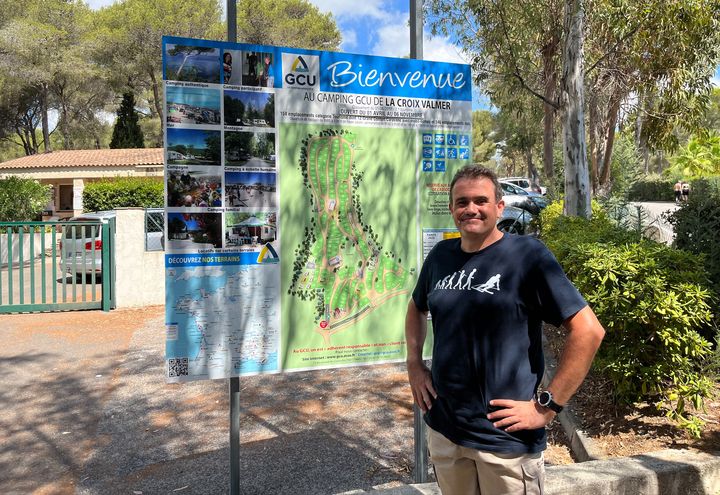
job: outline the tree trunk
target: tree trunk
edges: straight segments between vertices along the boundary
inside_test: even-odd
[[[47,85],[43,83],[40,97],[41,99],[41,107],[42,129],[44,145],[44,152],[48,153],[52,151],[52,148],[50,142],[49,130],[48,109],[48,89]]]
[[[163,123],[163,107],[160,101],[159,86],[154,72],[151,68],[150,75],[152,83],[152,87],[155,109],[160,119],[160,124],[162,129]]]
[[[543,105],[543,168],[546,179],[550,184],[554,183],[554,165],[553,156],[554,130],[555,108],[546,102]],[[555,101],[555,89],[557,82],[557,74],[555,69],[554,58],[557,52],[558,40],[554,36],[542,50],[543,62],[544,84],[544,96],[547,101]]]
[[[564,94],[563,135],[565,190],[564,210],[566,215],[591,218],[591,201],[585,132],[584,113],[583,36],[583,9],[582,0],[565,0],[565,40],[563,78],[562,82]]]
[[[607,122],[607,131],[601,170],[600,175],[600,187],[604,189],[608,187],[611,173],[611,159],[616,131],[616,126],[621,100],[620,96],[614,95],[611,99],[610,106],[606,122]]]
[[[526,162],[528,169],[528,175],[531,181],[534,186],[538,185],[538,171],[533,161],[532,154],[532,147],[527,147],[524,152],[525,152],[525,156]]]
[[[589,146],[590,150],[589,154],[590,164],[590,178],[592,186],[592,191],[594,195],[598,187],[598,163],[600,160],[599,141],[598,137],[600,124],[598,117],[597,98],[591,91],[588,104],[589,114],[588,121],[589,133]]]

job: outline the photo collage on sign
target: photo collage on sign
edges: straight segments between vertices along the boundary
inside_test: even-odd
[[[466,161],[470,159],[470,135],[453,132],[448,133],[440,131],[427,131],[422,133],[422,171],[427,173],[432,172],[440,172],[444,173],[447,169],[447,163],[451,160],[461,160]]]
[[[275,114],[276,52],[224,50],[217,47],[167,44],[165,48],[166,141],[167,145],[166,170],[168,239],[166,245],[170,251],[190,251],[225,248],[255,250],[277,239],[277,186]]]

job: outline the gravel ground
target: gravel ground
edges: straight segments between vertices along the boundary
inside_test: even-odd
[[[166,385],[163,373],[164,333],[164,307],[153,307],[145,309],[0,316],[0,371],[0,494],[216,494],[229,492],[229,397],[227,380]],[[413,418],[410,394],[403,365],[382,365],[241,378],[241,431],[240,464],[241,494],[332,494],[412,483],[413,449]],[[565,463],[562,439],[546,453],[549,463]]]

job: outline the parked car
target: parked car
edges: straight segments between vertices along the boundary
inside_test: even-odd
[[[69,273],[80,280],[85,275],[99,276],[102,272],[102,225],[73,225],[78,222],[97,222],[106,223],[116,216],[115,211],[103,211],[87,213],[69,219],[63,227],[63,232],[60,244],[60,272]]]
[[[539,193],[532,191],[529,192],[514,184],[500,179],[500,184],[504,194],[523,196],[528,196],[531,201],[537,205],[540,210],[545,208],[548,204],[546,199]],[[533,215],[539,212],[532,211]]]
[[[533,187],[530,180],[524,177],[510,177],[506,178],[501,178],[500,181],[511,183],[529,192],[535,192],[545,196],[546,193],[546,188],[541,186],[534,188]]]
[[[529,233],[533,215],[525,209],[509,206],[505,206],[502,216],[498,219],[497,224],[498,229],[504,232],[523,235],[524,234]]]

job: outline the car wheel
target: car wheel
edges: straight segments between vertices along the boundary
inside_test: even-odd
[[[519,221],[515,220],[507,220],[500,222],[497,226],[500,231],[508,233],[522,235],[524,234],[524,230],[522,225]]]

